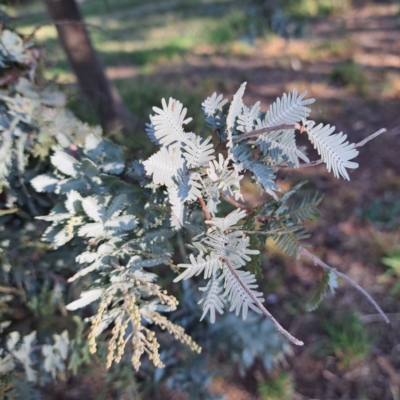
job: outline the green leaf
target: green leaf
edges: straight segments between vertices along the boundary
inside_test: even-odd
[[[337,275],[332,271],[324,271],[323,274],[322,279],[316,291],[312,297],[309,301],[306,306],[306,310],[310,312],[315,310],[319,305],[322,301],[326,295],[327,290],[330,289],[333,295],[337,286]]]

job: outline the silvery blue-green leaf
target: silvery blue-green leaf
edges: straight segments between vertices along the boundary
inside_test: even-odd
[[[90,223],[86,224],[83,226],[78,230],[78,234],[79,236],[88,237],[97,237],[105,234],[104,226],[103,223],[98,222],[96,223]]]
[[[123,157],[123,152],[122,147],[114,143],[107,139],[103,139],[104,145],[104,151],[106,158],[106,160],[111,161],[120,161]]]
[[[199,288],[199,290],[204,292],[203,297],[197,304],[203,304],[203,312],[202,316],[200,320],[203,320],[207,313],[210,313],[210,322],[214,324],[216,317],[216,310],[222,315],[224,311],[223,291],[223,287],[221,281],[221,275],[219,271],[215,269],[215,271],[211,278],[210,278],[206,287]]]
[[[53,245],[52,246],[56,248],[61,246],[71,240],[73,236],[72,236],[70,232],[68,232],[65,226],[61,225],[54,226],[52,225],[46,229],[42,236],[42,240],[45,241],[49,242]]]
[[[147,134],[151,141],[157,145],[160,145],[160,142],[155,135],[155,129],[153,125],[148,123],[146,123],[145,126],[145,130]],[[152,119],[152,117],[150,114],[149,118]]]
[[[103,163],[99,166],[104,172],[115,175],[118,175],[122,173],[125,167],[125,163],[124,162],[119,160],[120,161],[107,161]]]
[[[152,156],[147,160],[143,162],[147,175],[153,175],[153,182],[157,184],[169,186],[173,186],[174,184],[173,177],[177,175],[177,171],[182,168],[183,164],[183,159],[180,152],[179,148],[168,148],[164,147]]]
[[[80,270],[74,275],[68,279],[68,282],[72,282],[79,278],[88,274],[100,268],[101,267],[101,263],[100,260],[99,260],[92,263],[88,266]],[[95,254],[96,256],[96,253],[92,253]],[[89,262],[91,261],[86,261]]]
[[[99,136],[95,134],[91,133],[86,138],[84,145],[84,153],[93,160],[102,155],[104,150],[104,143],[103,139]]]
[[[180,199],[178,193],[178,188],[174,187],[168,187],[168,195],[172,213],[170,221],[172,226],[176,231],[182,228],[186,219],[187,213],[187,207]]]
[[[58,181],[59,181],[55,176],[46,174],[42,174],[44,175],[39,175],[34,178],[30,181],[31,184],[37,192],[53,192],[56,190]]]
[[[224,296],[230,304],[230,311],[235,310],[236,315],[242,314],[243,321],[247,318],[249,307],[258,313],[262,312],[257,306],[254,301],[243,287],[244,284],[260,302],[264,302],[263,294],[253,290],[259,286],[255,284],[256,280],[255,276],[249,272],[236,269],[236,273],[240,278],[240,282],[231,271],[229,267],[225,264],[223,266],[224,288],[225,289]]]
[[[243,106],[242,98],[244,94],[246,86],[246,82],[244,82],[234,96],[230,106],[226,122],[227,135],[228,135],[227,147],[231,149],[233,145],[232,138],[234,128],[237,117],[241,114]]]
[[[177,177],[174,179],[176,183],[177,187],[177,196],[181,203],[192,201],[197,201],[199,197],[203,197],[201,192],[202,188],[202,184],[196,180],[200,178],[199,174],[187,171],[185,167],[177,172]]]
[[[101,222],[104,221],[106,212],[105,207],[103,206],[101,198],[95,197],[86,197],[81,202],[83,209],[87,215],[88,216],[93,220],[97,222]]]
[[[172,143],[177,142],[185,143],[187,139],[187,135],[184,130],[183,125],[188,123],[193,119],[191,118],[184,119],[188,110],[177,100],[170,98],[167,106],[165,99],[162,99],[162,109],[155,107],[152,108],[156,113],[156,115],[152,116],[151,121],[155,130],[154,134],[162,146],[167,146]]]
[[[69,347],[69,342],[70,344],[68,332],[69,331],[65,330],[59,335],[57,334],[53,335],[54,341],[54,345],[53,345],[60,355],[63,360],[67,360],[66,359],[68,355]]]
[[[10,131],[6,130],[1,133],[0,159],[0,179],[7,177],[12,164],[12,154],[13,156],[12,147],[13,143],[12,139],[12,135]]]
[[[65,226],[55,234],[53,239],[52,241],[53,247],[57,248],[62,246],[68,242],[73,238],[73,233],[68,229],[69,228]]]
[[[67,305],[66,308],[67,310],[72,311],[82,308],[86,306],[99,299],[102,295],[104,291],[103,289],[95,289],[87,291],[81,293],[81,297],[79,299],[72,302]]]
[[[95,261],[98,257],[98,256],[97,252],[86,251],[80,254],[75,258],[76,262],[77,262],[81,264],[87,263],[91,263]]]
[[[9,336],[7,342],[7,347],[10,352],[12,352],[13,357],[17,360],[23,365],[27,378],[29,382],[36,382],[36,373],[32,367],[31,355],[33,342],[36,340],[36,331],[32,331],[31,333],[27,335],[22,338],[22,342],[18,347],[17,344],[20,339],[20,335],[16,332],[12,332]]]
[[[335,130],[334,126],[330,127],[330,125],[323,126],[323,123],[316,126],[314,121],[306,121],[306,130],[310,140],[326,165],[328,172],[332,170],[336,178],[339,178],[340,174],[345,179],[350,180],[346,168],[354,169],[358,167],[357,163],[349,161],[358,155],[359,151],[355,148],[353,143],[346,142],[347,136],[341,132],[337,134],[332,134]]]
[[[241,219],[245,218],[247,214],[245,210],[236,209],[229,214],[224,218],[219,218],[215,217],[210,220],[211,221],[206,221],[207,224],[213,225],[217,227],[222,231],[226,231],[235,226]]]
[[[258,100],[252,107],[248,107],[244,106],[242,110],[242,114],[238,116],[237,125],[237,130],[244,132],[244,133],[249,132],[255,129],[255,124],[259,114],[260,110],[260,103]]]
[[[210,142],[212,138],[211,136],[205,140],[198,136],[193,140],[187,141],[183,149],[183,154],[188,164],[188,168],[197,168],[205,165],[208,166],[208,162],[215,159],[214,152],[214,145]]]
[[[146,259],[142,259],[138,256],[133,256],[129,261],[126,267],[129,268],[134,268],[151,267],[163,264],[169,262],[170,258],[169,256],[165,256]]]
[[[80,163],[74,158],[70,156],[66,153],[62,151],[56,151],[51,157],[51,161],[55,168],[66,175],[76,178],[78,177],[80,169]]]
[[[297,168],[299,167],[299,158],[308,163],[309,161],[308,157],[303,154],[297,147],[295,140],[294,130],[282,130],[278,131],[265,133],[259,137],[256,143],[260,146],[261,152],[262,150],[265,156],[268,153],[275,162],[280,163],[280,159],[282,154],[286,156],[291,163]]]
[[[86,191],[90,189],[91,189],[91,187],[88,183],[87,179],[83,178],[73,179],[66,178],[68,179],[61,180],[59,181],[56,193],[63,194],[65,194],[73,190],[78,192],[82,191]]]
[[[126,194],[122,194],[113,198],[113,199],[106,212],[105,219],[107,221],[116,217],[118,217],[123,210],[126,205],[128,201],[127,195]]]
[[[204,278],[207,279],[211,277],[216,269],[221,269],[221,264],[220,260],[216,258],[212,258],[208,255],[204,256],[201,252],[197,257],[197,261],[193,253],[189,257],[191,264],[178,264],[178,268],[185,268],[187,269],[174,279],[174,282],[177,282],[183,279],[187,279],[199,275],[204,271]]]
[[[134,216],[126,215],[122,215],[124,216],[117,217],[111,220],[108,220],[105,224],[106,229],[110,229],[118,231],[128,231],[134,229],[137,225],[137,221],[135,217]]]
[[[72,190],[67,193],[67,200],[65,201],[65,205],[68,211],[71,215],[76,215],[77,213],[82,211],[82,197],[77,191],[73,190]]]
[[[7,374],[15,369],[15,363],[13,358],[11,354],[5,354],[4,358],[3,355],[3,349],[0,349],[0,374],[4,374],[3,375]]]
[[[65,366],[61,359],[60,355],[56,352],[53,346],[44,344],[42,347],[42,354],[44,358],[43,363],[43,367],[46,372],[50,373],[53,379],[57,378],[56,377],[57,371],[61,371],[65,370]]]

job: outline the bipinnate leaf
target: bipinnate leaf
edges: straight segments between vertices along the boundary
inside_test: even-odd
[[[310,140],[326,165],[328,172],[332,170],[336,178],[342,177],[350,181],[350,179],[346,168],[354,169],[358,167],[357,163],[349,161],[357,156],[359,152],[355,148],[353,143],[346,142],[347,136],[341,132],[337,134],[332,134],[335,130],[335,126],[326,125],[320,124],[316,126],[314,121],[306,121],[306,130]]]
[[[78,299],[68,304],[66,307],[67,310],[72,311],[82,308],[86,306],[99,299],[102,295],[104,291],[103,289],[94,289],[92,290],[86,291],[81,293],[81,297]]]

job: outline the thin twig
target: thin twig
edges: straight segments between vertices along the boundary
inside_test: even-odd
[[[230,270],[242,287],[250,297],[260,310],[261,310],[265,317],[269,319],[279,332],[291,342],[296,345],[301,346],[305,344],[293,336],[279,324],[279,323],[272,315],[262,304],[257,298],[245,284],[240,277],[237,272],[230,263],[229,260],[224,259],[224,261]],[[199,197],[198,199],[200,203],[202,209],[207,221],[211,220],[211,216],[207,208],[203,198]]]
[[[297,123],[293,124],[288,124],[287,123],[283,124],[274,126],[266,127],[248,132],[244,134],[233,140],[236,143],[248,138],[253,137],[257,137],[263,134],[263,133],[270,132],[287,129],[296,129],[301,130],[302,126],[301,125]]]
[[[206,218],[206,220],[211,220],[211,215],[208,210],[203,198],[201,197],[198,198],[198,199],[200,203],[202,210]]]
[[[377,137],[388,130],[384,129],[386,128],[381,128],[381,129],[370,135],[361,141],[355,144],[354,147],[355,148],[361,147],[371,140]],[[308,163],[304,163],[299,165],[299,168],[312,167],[316,166],[325,162],[321,159]],[[294,167],[284,166],[282,167],[288,168],[292,168]],[[275,166],[280,168],[283,166]]]
[[[224,261],[232,273],[252,300],[262,312],[266,318],[268,318],[279,332],[294,344],[300,346],[304,345],[304,343],[293,336],[279,324],[279,323],[272,315],[263,305],[251,291],[244,283],[233,266],[230,264],[229,260],[224,260]]]
[[[243,204],[239,202],[234,199],[230,198],[230,197],[223,194],[222,195],[223,199],[236,207],[246,211],[247,215],[251,215],[254,213],[252,209]]]
[[[385,128],[381,128],[381,129],[374,133],[370,135],[366,138],[354,145],[355,148],[364,146],[366,143],[384,133],[387,131]]]
[[[376,302],[370,295],[368,292],[367,292],[359,285],[345,274],[328,265],[317,257],[312,254],[307,250],[303,247],[299,247],[299,253],[312,261],[313,261],[314,265],[318,265],[325,270],[334,273],[348,282],[367,298],[368,301],[372,304],[382,317],[386,321],[384,322],[390,323],[390,321],[386,315],[380,307]]]

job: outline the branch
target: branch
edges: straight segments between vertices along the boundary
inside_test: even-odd
[[[369,136],[361,141],[354,145],[355,148],[364,146],[366,143],[382,134],[383,133],[387,131],[385,128],[381,128],[381,129],[374,133]]]
[[[230,197],[229,197],[224,194],[222,194],[223,199],[231,204],[236,207],[246,211],[247,215],[251,216],[254,212],[252,209]]]
[[[331,267],[302,247],[299,248],[299,253],[312,261],[313,261],[314,265],[318,265],[325,270],[334,273],[345,280],[349,283],[367,298],[368,301],[372,304],[382,317],[386,321],[384,322],[390,323],[390,321],[386,315],[379,306],[376,302],[363,288],[350,278],[348,276],[332,267]]]
[[[272,315],[263,305],[251,291],[243,282],[242,280],[228,260],[224,260],[224,261],[230,270],[242,287],[250,297],[257,306],[262,312],[266,318],[268,318],[279,332],[286,338],[291,342],[296,345],[301,346],[305,344],[293,336],[279,324],[279,323]]]
[[[257,306],[262,312],[266,318],[268,318],[280,333],[291,342],[296,345],[300,346],[304,345],[304,343],[291,335],[288,331],[283,328],[279,323],[272,315],[262,304],[257,298],[245,284],[230,263],[229,260],[224,260],[224,261],[230,270],[242,287],[250,297]],[[200,203],[201,207],[206,218],[206,220],[211,220],[211,216],[207,208],[203,198],[199,197],[198,199]]]
[[[203,198],[201,197],[198,198],[198,199],[200,203],[202,210],[206,218],[206,220],[211,220],[212,218],[210,213],[207,208]]]
[[[287,123],[283,124],[274,126],[266,127],[248,132],[244,134],[233,140],[234,144],[248,138],[253,137],[257,137],[263,134],[263,133],[277,131],[287,129],[297,129],[301,131],[303,127],[299,124],[298,123],[292,124],[288,124]]]

